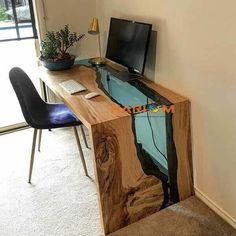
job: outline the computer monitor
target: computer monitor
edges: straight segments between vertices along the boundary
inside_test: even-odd
[[[108,40],[106,55],[106,59],[107,58],[111,60],[128,68],[129,72],[134,73],[143,74],[144,72],[145,65],[148,48],[151,33],[152,25],[150,24],[130,21],[128,20],[113,18],[111,18],[110,25]]]

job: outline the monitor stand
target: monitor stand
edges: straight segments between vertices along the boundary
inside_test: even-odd
[[[135,73],[131,73],[128,71],[121,71],[115,76],[118,78],[123,81],[129,81],[139,79],[137,78],[142,78],[142,75],[140,75]]]
[[[138,78],[142,78],[142,75],[135,73],[130,72],[127,70],[125,70],[119,71],[111,67],[107,67],[107,69],[112,75],[121,80],[125,82],[138,79]]]

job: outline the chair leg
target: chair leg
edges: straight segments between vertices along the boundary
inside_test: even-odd
[[[76,140],[80,155],[84,170],[86,176],[88,176],[88,174],[86,164],[83,153],[81,145],[78,134],[76,127],[73,127]]]
[[[36,144],[37,132],[39,130],[35,129],[34,128],[33,138],[32,147],[31,154],[30,165],[29,174],[28,183],[32,184],[31,183],[31,179],[33,167],[34,161],[35,148]]]
[[[88,144],[85,133],[83,127],[83,125],[80,125],[81,131],[83,138],[86,148],[90,149],[90,146],[89,148]]]
[[[40,129],[39,132],[38,145],[38,150],[40,153],[41,143],[42,133],[42,129]]]

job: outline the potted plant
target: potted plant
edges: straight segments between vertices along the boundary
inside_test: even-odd
[[[78,36],[76,32],[71,33],[69,29],[69,25],[64,25],[66,26],[62,29],[56,32],[52,31],[48,31],[46,34],[46,38],[41,42],[40,60],[44,66],[50,70],[63,70],[68,69],[74,64],[75,56],[69,54],[68,49],[73,46],[81,40],[84,36],[84,34],[82,34]]]

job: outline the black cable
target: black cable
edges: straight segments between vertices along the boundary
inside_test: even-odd
[[[107,87],[109,95],[111,95],[110,92],[110,76],[107,72],[106,80],[107,78]]]
[[[156,138],[154,134],[154,133],[151,122],[149,115],[148,111],[149,112],[147,109],[147,117],[148,121],[151,131],[152,135],[153,143],[158,152],[164,157],[166,161],[168,161],[167,157],[161,152],[156,143],[156,139],[155,141]],[[148,104],[148,96],[147,98],[147,106]]]

